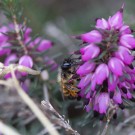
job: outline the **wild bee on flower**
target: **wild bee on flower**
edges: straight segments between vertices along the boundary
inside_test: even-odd
[[[76,76],[75,71],[76,73],[76,68],[78,64],[78,58],[71,58],[71,55],[69,58],[65,58],[62,64],[61,65],[60,74],[59,72],[58,78],[58,82],[59,82],[61,87],[61,91],[64,97],[66,97],[70,99],[78,99],[79,101],[80,96],[78,94],[80,90],[79,89],[77,86],[77,83],[79,79],[79,76]]]

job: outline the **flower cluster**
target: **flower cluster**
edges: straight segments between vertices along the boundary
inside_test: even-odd
[[[124,24],[123,19],[123,5],[119,11],[118,11],[112,16],[108,20],[102,19],[97,19],[95,29],[89,32],[80,35],[75,38],[83,40],[84,46],[79,51],[83,64],[78,67],[76,74],[80,76],[81,79],[78,85],[80,89],[80,96],[88,100],[88,102],[85,106],[87,111],[93,110],[95,115],[100,114],[100,118],[103,119],[107,112],[110,106],[118,106],[122,109],[124,109],[124,100],[129,100],[134,101],[134,98],[132,94],[134,90],[135,86],[135,70],[133,66],[134,57],[133,55],[133,51],[135,48],[135,39],[133,35],[133,32],[128,25]]]
[[[49,57],[47,61],[47,56],[44,56],[43,54],[43,59],[38,58],[40,57],[39,55],[37,56],[36,54],[40,54],[45,52],[49,50],[48,49],[52,48],[53,44],[50,40],[43,39],[40,37],[34,38],[34,39],[31,37],[32,29],[28,27],[21,25],[18,26],[21,38],[21,46],[20,44],[17,38],[19,38],[16,36],[18,36],[15,30],[15,26],[12,24],[7,25],[9,26],[4,26],[0,27],[0,55],[3,60],[4,65],[7,66],[10,64],[17,64],[25,66],[31,68],[33,67],[34,63],[38,64],[39,63],[43,65],[48,65],[54,68],[57,66],[55,62],[50,58]],[[18,79],[22,77],[28,75],[25,73],[20,73],[16,71],[16,75]],[[11,75],[10,73],[6,75],[5,76],[6,79],[12,76]],[[22,84],[23,87],[27,87],[23,85],[26,83],[29,81],[24,81],[24,84]]]

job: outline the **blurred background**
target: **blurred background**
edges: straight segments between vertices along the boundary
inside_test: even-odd
[[[95,23],[95,19],[100,18],[107,18],[112,15],[120,8],[123,3],[125,3],[124,16],[125,20],[130,26],[134,27],[135,13],[134,3],[135,1],[133,0],[126,1],[122,0],[101,0],[74,0],[70,1],[66,0],[33,0],[32,2],[29,0],[23,0],[22,3],[24,8],[24,12],[29,21],[29,25],[32,27],[34,32],[44,36],[54,41],[56,45],[53,52],[52,50],[51,53],[55,53],[55,51],[62,49],[62,52],[66,53],[74,50],[77,48],[76,43],[71,37],[73,35],[77,35],[81,33],[84,33],[91,30],[94,27]],[[62,59],[57,58],[60,60]]]
[[[119,10],[122,4],[125,3],[124,16],[125,22],[133,28],[135,27],[135,0],[130,0],[126,1],[122,0],[22,0],[22,5],[24,9],[24,14],[28,21],[28,25],[33,29],[33,35],[38,33],[41,36],[54,42],[54,47],[46,53],[47,55],[54,59],[57,63],[59,67],[64,58],[68,56],[72,52],[78,49],[79,42],[72,38],[73,35],[78,35],[85,32],[89,31],[94,28],[95,23],[95,19],[100,18],[107,18],[112,15],[118,10]],[[61,115],[65,115],[66,118],[70,120],[70,125],[82,135],[99,135],[103,129],[105,123],[103,123],[96,119],[89,117],[93,114],[86,114],[82,107],[80,107],[81,103],[76,101],[64,101],[61,95],[59,86],[57,82],[57,78],[58,70],[53,71],[55,72],[49,72],[49,82],[48,79],[45,83],[48,88],[49,92],[50,101],[54,107]],[[112,122],[109,128],[109,134],[116,135],[135,135],[134,126],[135,122],[129,123],[129,125],[121,125],[123,118],[127,118],[135,112],[135,105],[130,107],[130,111],[125,109],[124,113],[120,110],[118,113],[118,118]],[[42,129],[38,122],[34,120],[32,124],[30,122],[26,122],[27,128],[23,124],[18,124],[23,118],[18,118],[11,122],[8,119],[8,122],[12,123],[22,134],[27,135],[43,135],[41,131]],[[41,88],[42,87],[35,87],[39,80],[37,78],[34,82],[29,91],[30,96],[33,97],[36,102],[40,104],[40,101],[44,99]],[[19,101],[17,107],[23,108],[23,104],[22,106]],[[61,134],[65,135],[67,134],[64,129]],[[30,113],[26,118],[32,114]],[[9,108],[8,112],[10,110],[10,106]],[[1,101],[3,100],[1,97]]]

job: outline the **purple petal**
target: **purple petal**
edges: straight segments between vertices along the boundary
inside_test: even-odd
[[[93,74],[91,81],[92,79],[91,84],[91,90],[94,91],[95,91],[96,85],[96,79],[94,75]]]
[[[0,46],[0,56],[2,56],[6,54],[8,55],[11,51],[11,49],[7,47],[10,47],[12,45],[6,42],[3,42]]]
[[[5,26],[4,26],[0,28],[0,43],[6,42],[8,38],[7,36],[3,34],[3,33],[7,34],[6,33],[8,30],[9,29]]]
[[[52,46],[52,42],[48,40],[42,40],[40,44],[38,45],[37,49],[40,53],[41,52],[45,51],[51,48]]]
[[[83,55],[88,49],[89,51],[89,49],[91,46],[91,44],[88,45],[80,49],[80,53]]]
[[[83,76],[93,71],[95,67],[95,63],[91,62],[87,61],[89,62],[86,62],[78,68],[77,73],[78,74],[81,76]]]
[[[125,47],[121,46],[120,47],[119,45],[118,50],[119,51],[115,52],[115,56],[121,60],[126,64],[130,65],[133,61],[134,58],[131,54],[130,50]]]
[[[19,64],[27,67],[32,68],[33,64],[33,61],[31,57],[27,55],[25,55],[21,57],[19,61]]]
[[[97,57],[100,52],[99,46],[98,48],[96,45],[92,44],[90,44],[88,49],[84,52],[84,55],[82,55],[82,59],[83,61],[87,61],[96,57]]]
[[[110,99],[108,93],[100,93],[98,100],[99,106],[99,112],[102,114],[106,113],[106,111],[109,105],[110,101]]]
[[[37,37],[35,40],[28,45],[28,49],[29,47],[30,49],[38,45],[41,41],[42,40],[41,37]],[[24,41],[27,43],[32,39],[30,38],[28,38]]]
[[[98,43],[102,41],[102,35],[96,30],[92,30],[94,31],[91,31],[87,33],[81,35],[81,39],[85,42],[90,43]]]
[[[111,28],[118,29],[123,25],[123,6],[118,12],[111,17],[110,17],[108,21],[110,25]]]
[[[109,29],[109,25],[107,21],[103,18],[101,19],[97,19],[96,24],[96,28],[103,29]]]
[[[100,85],[101,84],[102,84],[104,80],[108,77],[109,73],[109,70],[107,65],[105,64],[100,64],[96,69],[95,73],[93,74],[95,74],[96,82],[96,83]]]
[[[113,97],[114,102],[118,104],[121,104],[122,103],[122,99],[121,94],[119,90],[118,90],[116,91],[115,92],[115,93]]]
[[[78,85],[79,88],[84,89],[86,87],[88,87],[86,86],[90,83],[92,75],[93,74],[89,74],[84,77],[82,77]]]
[[[120,29],[120,30],[121,35],[127,34],[131,34],[131,30],[129,26],[127,25],[123,25]]]
[[[31,35],[32,29],[31,28],[26,28],[25,32],[24,33],[24,39],[25,41],[28,37],[29,39],[30,33]]]
[[[117,58],[114,57],[110,59],[108,63],[109,68],[116,76],[120,76],[123,75],[123,67],[124,65],[122,61]]]
[[[135,48],[135,39],[133,35],[129,34],[125,34],[121,36],[120,39],[120,43],[121,45],[126,47],[130,49],[131,49]]]
[[[4,65],[7,66],[12,63],[16,61],[17,59],[17,55],[16,54],[12,54],[8,56],[5,60]]]

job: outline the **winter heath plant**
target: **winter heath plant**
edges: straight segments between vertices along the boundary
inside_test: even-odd
[[[31,28],[21,25],[23,24],[18,24],[18,28],[20,32],[19,34],[21,35],[21,46],[17,39],[17,35],[14,24],[8,24],[10,25],[0,27],[0,56],[4,58],[3,60],[4,60],[3,62],[5,66],[9,66],[11,64],[17,64],[25,66],[31,68],[33,68],[34,65],[38,64],[47,66],[45,67],[51,66],[51,68],[49,69],[53,70],[57,67],[57,63],[56,65],[55,61],[43,54],[42,57],[39,55],[38,54],[44,53],[50,49],[52,48],[53,44],[50,40],[44,39],[40,37],[34,38],[31,36],[32,30]],[[28,86],[29,86],[26,80],[20,78],[27,76],[27,73],[23,72],[19,73],[21,72],[16,71],[15,73],[18,80],[22,80],[20,82],[25,91],[28,91]],[[7,79],[11,77],[11,74],[9,73],[5,75],[5,79]],[[21,32],[22,34],[22,35],[20,34]],[[39,60],[40,58],[40,62]]]
[[[94,30],[80,35],[75,38],[83,40],[84,46],[79,50],[83,63],[77,68],[76,74],[80,76],[81,79],[77,87],[80,88],[80,96],[88,101],[85,105],[86,111],[92,110],[95,116],[99,115],[102,120],[110,107],[113,106],[120,107],[121,109],[125,109],[124,100],[128,100],[135,101],[132,93],[135,88],[135,69],[133,66],[134,57],[132,52],[134,51],[135,47],[135,40],[133,32],[129,26],[123,22],[123,10],[124,6],[122,6],[120,10],[117,11],[114,15],[109,17],[107,20],[103,18],[96,20],[96,24]]]

